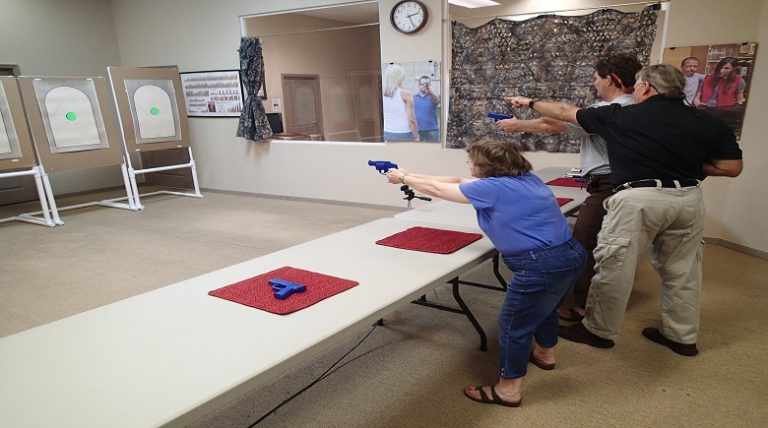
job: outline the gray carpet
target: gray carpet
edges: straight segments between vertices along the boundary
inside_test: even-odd
[[[524,406],[514,409],[473,403],[461,394],[462,386],[496,381],[495,315],[503,295],[499,292],[463,286],[463,294],[489,335],[490,352],[479,352],[477,336],[464,317],[411,304],[385,317],[384,327],[377,327],[364,343],[345,359],[338,370],[263,420],[258,427],[350,427],[501,426],[652,427],[669,426],[754,427],[767,425],[768,413],[764,401],[768,394],[768,366],[761,360],[768,350],[766,299],[768,284],[768,262],[712,244],[706,248],[700,356],[684,358],[639,336],[642,328],[658,324],[659,293],[657,276],[646,260],[641,264],[621,335],[614,349],[601,350],[564,341],[559,344],[557,369],[548,373],[531,366],[524,382]],[[63,212],[64,227],[49,228],[17,222],[0,224],[3,258],[0,268],[0,337],[14,333],[359,224],[395,214],[390,210],[207,193],[204,200],[163,195],[146,199],[143,213],[98,207]],[[288,397],[310,383],[366,334],[361,330],[346,341],[264,387],[251,392],[195,422],[192,427],[246,427]],[[465,279],[493,283],[489,263],[470,271]],[[449,287],[441,287],[427,297],[442,303],[453,303]],[[22,206],[0,208],[0,217],[24,210]],[[96,200],[93,194],[78,199]],[[76,202],[61,200],[62,206]]]

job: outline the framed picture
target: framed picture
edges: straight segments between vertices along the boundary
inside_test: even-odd
[[[194,117],[240,117],[244,102],[244,91],[238,70],[223,70],[219,71],[185,72],[179,73],[181,80],[185,101],[187,116]]]
[[[752,42],[675,47],[665,48],[663,62],[680,68],[686,80],[685,94],[687,103],[723,120],[736,134],[737,139],[740,139],[747,102],[750,98],[751,81],[757,54],[757,42]]]

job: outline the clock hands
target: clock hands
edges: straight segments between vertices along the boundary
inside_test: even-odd
[[[420,16],[421,14],[421,12],[418,12],[413,14],[407,15],[407,17],[411,23],[414,27],[418,25],[417,24],[413,22],[412,16]]]

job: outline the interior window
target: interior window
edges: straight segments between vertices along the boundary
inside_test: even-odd
[[[377,1],[357,4],[304,10],[285,13],[243,17],[245,35],[261,37],[265,67],[265,86],[267,97],[263,101],[274,130],[275,124],[280,124],[283,132],[276,135],[276,139],[316,140],[358,142],[383,142],[381,106],[381,70],[378,6]]]

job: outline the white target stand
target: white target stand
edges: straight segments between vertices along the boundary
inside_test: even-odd
[[[141,197],[146,197],[163,194],[201,198],[203,198],[203,194],[200,192],[196,169],[196,165],[193,157],[191,147],[187,147],[190,161],[188,163],[141,169],[133,169],[128,155],[126,155],[128,162],[127,173],[130,181],[131,189],[131,193],[133,196],[133,202],[138,209],[141,210],[145,208],[141,202]],[[142,174],[172,170],[190,168],[194,186],[194,192],[186,192],[166,190],[162,190],[140,194],[137,183],[136,176]]]
[[[196,169],[196,165],[189,142],[187,118],[179,109],[185,104],[178,69],[174,67],[158,68],[140,68],[108,67],[108,72],[118,113],[118,119],[124,143],[125,157],[133,202],[138,209],[144,208],[140,198],[162,194],[202,198]],[[144,174],[190,168],[194,189],[190,192],[163,190],[140,194],[136,177]],[[190,160],[185,163],[138,169],[133,167],[130,156],[133,153],[186,148]]]
[[[0,173],[0,178],[7,178],[27,176],[33,176],[41,207],[41,211],[37,212],[43,215],[43,218],[36,217],[33,213],[24,213],[14,216],[4,218],[0,218],[0,223],[11,221],[20,221],[52,227],[63,223],[60,218],[54,201],[49,208],[49,200],[53,201],[50,188],[50,184],[47,180],[47,175],[43,176],[42,167],[35,166],[28,170]],[[42,178],[45,177],[45,185]]]
[[[26,213],[0,219],[0,223],[11,221],[21,221],[51,227],[62,223],[53,198],[49,180],[42,165],[37,158],[27,123],[18,83],[15,77],[3,76],[0,79],[0,179],[32,176],[34,181],[41,208],[42,219]]]
[[[39,171],[42,184],[48,203],[42,205],[43,210],[19,215],[27,221],[46,221],[49,216],[56,225],[64,224],[57,213],[93,206],[100,206],[138,211],[132,195],[128,171],[113,117],[109,108],[107,85],[104,78],[50,77],[23,76],[18,79],[37,156],[40,160]],[[57,206],[44,164],[52,172],[108,166],[119,166],[127,196],[61,207]]]

